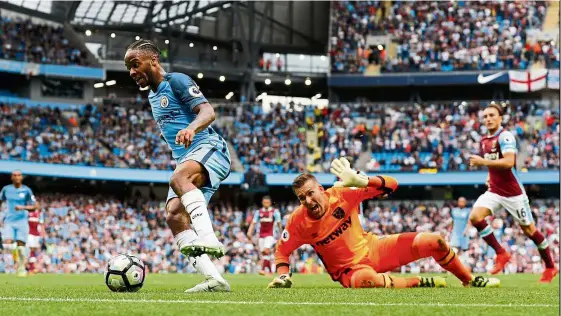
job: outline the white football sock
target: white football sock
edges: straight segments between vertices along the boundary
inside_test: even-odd
[[[19,246],[17,247],[18,251],[18,269],[25,269],[26,257],[27,253],[26,252],[26,247],[24,246]]]
[[[190,262],[195,268],[199,272],[207,278],[211,277],[219,281],[225,281],[218,270],[215,264],[211,260],[207,253],[195,258],[190,258]]]
[[[198,237],[212,240],[218,242],[213,227],[207,207],[205,198],[203,194],[199,189],[195,189],[186,193],[181,197],[181,201],[189,215],[191,219],[191,224]]]
[[[217,268],[211,260],[208,255],[204,254],[196,258],[192,257],[188,257],[189,262],[198,272],[202,274],[206,277],[211,277],[220,281],[224,281]],[[197,234],[191,229],[179,233],[175,237],[176,243],[180,250],[184,246],[190,244],[198,238]]]
[[[182,232],[181,232],[175,236],[175,240],[178,247],[180,249],[184,247],[189,244],[190,244],[198,238],[197,234],[191,229],[189,229]]]

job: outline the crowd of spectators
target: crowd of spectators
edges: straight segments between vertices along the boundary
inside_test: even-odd
[[[371,159],[363,162],[366,170],[383,172],[402,171],[417,171],[428,168],[440,171],[468,171],[470,154],[479,154],[479,140],[487,131],[482,122],[482,110],[486,102],[439,102],[418,104],[340,104],[323,107],[271,104],[271,110],[265,113],[261,105],[248,104],[238,105],[235,111],[224,111],[222,120],[212,126],[232,145],[245,171],[253,167],[264,173],[277,172],[327,171],[334,157],[345,156],[356,162],[362,153],[372,152]],[[148,108],[117,105],[87,106],[79,110],[63,110],[53,108],[0,104],[0,159],[70,164],[76,165],[168,170],[174,170],[175,164],[167,145],[160,137],[160,132]],[[503,125],[517,136],[519,147],[519,167],[527,169],[559,169],[559,104],[550,104],[544,101],[514,101],[506,107]],[[310,148],[308,137],[317,137],[317,149]]]
[[[44,24],[36,24],[28,19],[5,17],[0,17],[0,58],[25,62],[47,64],[70,65],[77,65],[88,66],[86,51],[72,47],[67,38],[64,37],[64,30],[62,26],[58,27]]]
[[[104,166],[109,167],[120,166],[119,161],[114,157],[103,147],[98,144],[91,128],[84,122],[79,125],[77,112],[71,111],[67,113],[57,108],[43,107],[27,107],[21,104],[0,104],[0,160],[15,160],[90,166]]]
[[[383,110],[370,113],[376,113],[382,119],[371,128],[371,140],[372,159],[365,165],[369,171],[417,171],[421,169],[435,169],[439,171],[469,171],[469,155],[480,154],[479,141],[488,131],[482,123],[482,111],[486,103],[470,102],[438,103],[409,106],[383,106]],[[523,157],[525,164],[517,166],[527,169],[559,169],[559,110],[556,105],[543,102],[519,101],[507,105],[503,119],[503,126],[517,137],[519,149],[519,157]]]
[[[547,9],[547,1],[396,1],[389,7],[382,1],[335,1],[332,19],[332,34],[330,54],[333,72],[364,73],[370,64],[380,64],[382,72],[448,71],[467,70],[512,69],[527,69],[532,63],[537,62],[549,68],[559,68],[559,45],[553,41],[528,34],[529,29],[541,29]],[[396,56],[387,56],[382,43],[368,43],[368,35],[389,34],[396,45]]]
[[[257,166],[264,172],[300,172],[306,169],[306,132],[303,113],[296,111],[291,106],[285,107],[280,104],[272,104],[270,112],[264,113],[262,106],[247,106],[245,110],[239,111],[235,119],[232,135],[236,136],[229,139],[232,143],[242,164],[247,169],[251,166]]]
[[[125,201],[105,196],[65,195],[60,194],[49,195],[37,194],[42,209],[43,233],[40,252],[34,260],[38,273],[101,273],[110,257],[123,252],[137,255],[148,265],[150,273],[187,273],[195,271],[176,248],[173,237],[165,222],[165,202],[137,198]],[[365,230],[378,235],[383,235],[413,231],[421,232],[432,231],[441,233],[450,241],[451,222],[450,211],[453,204],[449,202],[437,201],[369,201],[365,206],[361,220]],[[247,233],[254,207],[242,209],[235,205],[221,202],[211,203],[209,207],[217,235],[227,248],[227,256],[215,261],[221,271],[234,274],[243,273],[255,273],[260,270],[255,240],[248,240]],[[515,255],[508,267],[509,272],[538,272],[543,268],[536,247],[504,213],[492,223],[499,240]],[[555,262],[559,262],[559,201],[532,201],[532,211],[539,227],[549,241]],[[462,260],[476,272],[485,272],[491,267],[494,254],[477,234],[476,230],[470,229],[470,249],[462,255]],[[310,246],[304,246],[293,253],[291,264],[293,271],[304,272],[322,272],[321,263]],[[407,265],[402,271],[415,273],[442,271],[432,258]],[[284,227],[290,214],[297,205],[293,202],[275,203],[281,212]],[[0,263],[0,271],[13,273],[13,263],[11,255],[5,254]]]

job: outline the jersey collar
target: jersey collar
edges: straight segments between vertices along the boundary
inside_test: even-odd
[[[498,130],[493,135],[489,135],[486,137],[495,137],[500,134],[501,131],[502,133],[503,128],[501,125]]]
[[[165,85],[165,84],[170,78],[170,74],[168,73],[167,72],[164,76],[164,80],[162,80],[158,86],[157,90],[153,93],[155,94],[158,94],[164,89]]]

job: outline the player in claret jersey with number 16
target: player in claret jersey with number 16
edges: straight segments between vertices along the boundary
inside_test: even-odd
[[[483,112],[484,123],[488,130],[488,134],[482,138],[480,146],[482,156],[472,155],[469,162],[473,166],[487,166],[489,174],[487,182],[488,190],[476,202],[470,215],[470,222],[476,227],[483,238],[495,251],[497,255],[494,266],[490,273],[496,274],[502,271],[512,256],[500,245],[485,218],[503,208],[507,210],[519,224],[525,235],[534,242],[546,267],[539,282],[550,283],[554,277],[558,274],[558,270],[553,261],[547,240],[541,232],[536,229],[530,208],[529,201],[522,184],[516,173],[516,160],[517,150],[515,136],[502,127],[503,108],[495,103],[490,103]]]

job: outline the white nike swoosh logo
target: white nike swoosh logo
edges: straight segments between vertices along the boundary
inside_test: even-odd
[[[481,84],[485,84],[494,80],[498,78],[504,74],[504,72],[501,72],[487,76],[482,75],[484,74],[479,74],[477,78],[478,83]]]

